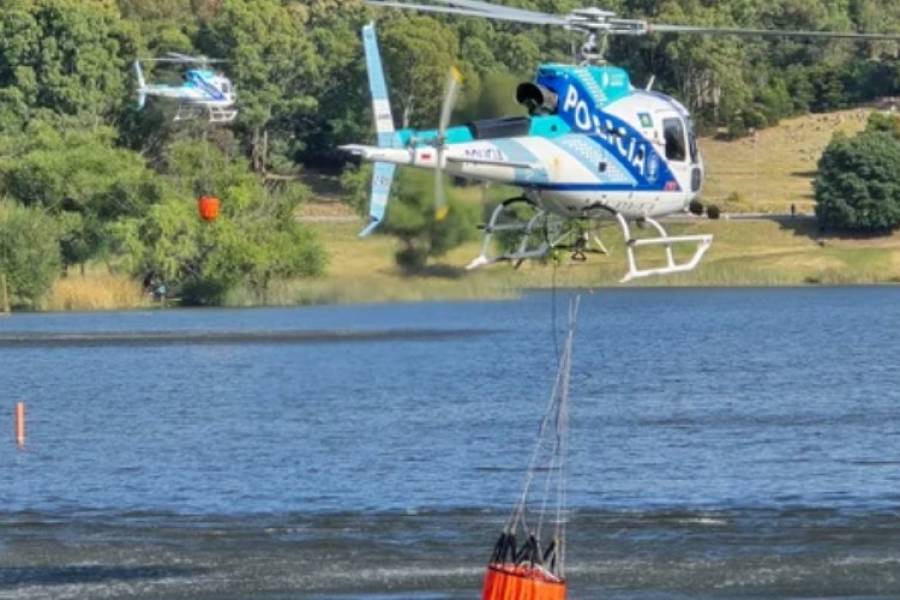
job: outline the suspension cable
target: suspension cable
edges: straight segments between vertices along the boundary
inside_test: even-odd
[[[513,536],[521,525],[529,539],[528,543],[532,543],[532,537],[539,547],[530,549],[541,559],[541,540],[545,518],[549,514],[548,507],[551,500],[551,487],[555,481],[555,510],[554,537],[552,543],[556,558],[556,572],[561,575],[564,571],[565,551],[565,509],[567,498],[567,463],[569,414],[568,405],[572,349],[581,296],[576,294],[569,303],[567,336],[558,363],[558,369],[549,402],[540,423],[537,440],[524,479],[522,492],[506,524],[505,533]],[[537,527],[531,531],[528,526],[527,513],[530,493],[539,469],[544,470],[545,476],[539,506]]]

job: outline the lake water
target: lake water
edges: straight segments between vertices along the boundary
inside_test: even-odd
[[[158,311],[96,314],[17,315],[0,321],[0,434],[0,480],[0,600],[52,598],[422,600],[478,598],[484,563],[518,492],[553,379],[567,295],[532,294],[518,301],[248,310]],[[900,585],[900,288],[817,289],[617,290],[584,295],[575,343],[571,395],[569,568],[570,598],[619,600],[743,598],[898,598]],[[12,444],[12,408],[19,399],[28,403],[28,444],[23,452]]]

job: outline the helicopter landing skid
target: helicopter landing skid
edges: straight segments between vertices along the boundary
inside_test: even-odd
[[[505,201],[495,208],[488,223],[482,227],[484,233],[480,255],[465,268],[472,270],[500,262],[513,262],[517,269],[525,260],[546,258],[554,249],[564,249],[573,251],[573,259],[580,262],[586,259],[584,252],[609,253],[596,235],[568,226],[568,221],[549,212],[538,206],[528,198],[521,197]],[[501,245],[511,249],[498,253],[494,252],[494,239],[497,234],[501,237]],[[520,208],[525,208],[534,212],[529,216],[523,216],[516,210]],[[590,248],[596,244],[597,249]]]
[[[238,113],[236,109],[208,106],[200,106],[195,104],[183,103],[179,105],[174,120],[176,122],[189,121],[197,119],[207,114],[209,123],[230,123],[234,121]]]
[[[483,226],[484,233],[480,255],[465,268],[472,270],[500,262],[513,262],[517,268],[526,260],[544,258],[556,249],[573,250],[573,260],[580,262],[586,260],[585,251],[609,255],[608,250],[594,233],[588,229],[571,226],[570,221],[547,212],[526,197],[520,197],[505,201],[495,208],[488,223]],[[634,238],[625,216],[615,212],[615,217],[623,232],[629,272],[621,279],[621,283],[652,276],[682,273],[695,269],[712,244],[713,235],[670,236],[662,225],[652,218],[646,217],[640,221],[649,224],[660,236],[652,238]],[[665,246],[665,266],[645,269],[639,268],[635,249],[648,246]],[[678,262],[675,258],[672,247],[681,244],[695,244],[696,248],[690,260]],[[494,239],[497,235],[506,236],[506,240],[501,240],[501,246],[516,248],[498,253],[494,252]],[[524,217],[518,211],[521,207],[534,211],[530,218]]]
[[[659,237],[638,239],[633,237],[626,219],[620,213],[616,213],[616,218],[624,234],[626,251],[628,263],[628,272],[620,283],[625,283],[635,279],[659,275],[666,275],[692,271],[699,263],[712,244],[713,236],[708,234],[704,235],[670,236],[659,222],[649,217],[642,219],[659,233]],[[665,246],[666,263],[664,267],[641,269],[637,266],[635,249],[649,246]],[[696,248],[691,259],[680,263],[675,260],[672,249],[675,244],[695,244]]]
[[[212,123],[230,123],[234,121],[237,116],[238,112],[236,109],[229,109],[218,107],[209,107],[209,121]]]
[[[514,261],[518,267],[524,260],[544,257],[550,252],[550,245],[543,233],[548,217],[548,213],[525,197],[511,199],[503,202],[495,208],[488,223],[482,227],[484,232],[481,251],[478,257],[467,266],[467,271],[504,261]],[[515,251],[495,253],[493,243],[496,234],[503,236],[520,236]],[[515,209],[520,206],[534,210],[534,215],[526,220],[516,214]]]
[[[178,108],[174,118],[175,122],[189,121],[198,118],[203,113],[203,109],[196,105],[185,103],[181,103]]]

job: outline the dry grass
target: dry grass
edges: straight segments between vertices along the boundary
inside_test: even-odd
[[[289,304],[349,303],[509,297],[517,293],[518,287],[505,277],[497,277],[488,272],[466,273],[462,268],[476,251],[476,246],[469,244],[451,253],[441,265],[419,276],[408,276],[394,264],[394,254],[400,247],[394,238],[376,235],[366,239],[359,239],[357,235],[362,223],[350,222],[319,222],[308,225],[316,231],[329,257],[328,274],[323,278],[287,281],[272,286],[264,300],[265,304]],[[247,305],[260,301],[245,291],[239,290],[228,299],[230,304]]]
[[[297,216],[300,221],[332,220],[335,221],[362,221],[352,208],[348,205],[339,201],[327,201],[317,200],[302,204],[298,207]]]
[[[498,298],[513,296],[526,289],[545,289],[553,286],[590,288],[616,286],[625,271],[624,249],[619,232],[612,228],[604,230],[604,240],[611,252],[611,256],[594,256],[586,263],[574,263],[564,254],[555,269],[552,264],[526,263],[519,271],[504,263],[469,274],[461,269],[478,253],[478,244],[473,242],[456,249],[441,260],[442,271],[450,276],[404,276],[393,264],[393,253],[397,246],[391,238],[378,236],[365,240],[356,239],[356,224],[317,224],[316,228],[332,258],[328,277],[310,282],[299,281],[285,284],[272,303],[333,302],[367,302],[435,299]],[[900,235],[879,239],[871,245],[857,239],[818,238],[815,224],[810,222],[782,223],[772,220],[744,221],[700,221],[670,224],[672,233],[713,233],[716,241],[696,272],[676,276],[652,278],[629,285],[654,286],[759,286],[870,283],[891,283],[900,281]],[[661,252],[640,254],[644,266],[660,263]]]
[[[54,311],[83,311],[129,309],[148,304],[148,300],[142,292],[140,284],[125,276],[94,271],[90,271],[86,275],[74,274],[58,279],[54,284],[50,293],[41,306],[43,310]]]
[[[703,195],[707,201],[720,203],[731,194],[739,194],[741,201],[737,206],[725,205],[724,209],[748,212],[789,212],[791,203],[796,204],[798,211],[812,213],[814,204],[812,182],[816,174],[818,161],[834,134],[840,131],[849,134],[854,134],[864,129],[870,112],[867,108],[819,115],[809,115],[786,120],[776,127],[760,131],[755,142],[753,137],[732,141],[725,141],[708,138],[699,141],[707,169],[707,180]]]

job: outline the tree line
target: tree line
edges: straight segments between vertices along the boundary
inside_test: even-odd
[[[538,62],[571,60],[572,36],[558,29],[372,9],[359,0],[0,0],[0,266],[7,274],[15,303],[34,306],[57,274],[99,260],[139,278],[160,277],[188,301],[218,303],[234,285],[248,286],[262,294],[273,280],[322,274],[328,261],[314,235],[294,220],[294,210],[309,194],[300,181],[304,170],[342,167],[346,158],[334,149],[344,143],[371,139],[372,126],[359,29],[376,18],[398,125],[434,126],[449,65],[458,64],[467,79],[457,119],[498,116],[519,111],[512,99],[516,82],[530,78]],[[898,93],[900,78],[897,44],[657,35],[612,39],[609,60],[629,69],[637,86],[656,76],[657,88],[682,99],[703,129],[738,135],[800,112],[831,110]],[[622,15],[671,23],[799,29],[900,31],[900,6],[894,0],[662,0],[611,0],[601,5]],[[171,104],[153,103],[144,111],[137,111],[131,62],[136,58],[158,56],[171,51],[226,59],[223,68],[238,88],[240,116],[231,127],[173,124]],[[423,225],[439,233],[427,238],[396,224],[408,244],[439,252],[461,236],[425,220]],[[223,218],[212,224],[201,223],[194,212],[193,199],[207,192],[222,197]],[[506,0],[505,4],[553,13],[600,3],[569,0]],[[153,80],[178,80],[178,69],[149,68]],[[415,192],[406,204],[416,207]]]

